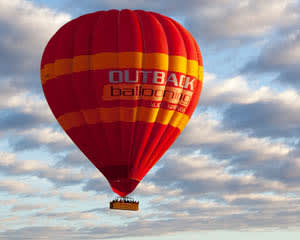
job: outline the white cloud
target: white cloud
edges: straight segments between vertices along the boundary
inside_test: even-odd
[[[79,184],[86,179],[87,176],[82,172],[69,168],[57,168],[45,163],[40,160],[21,160],[17,159],[15,155],[8,153],[2,152],[0,160],[0,169],[2,173],[13,176],[17,176],[18,175],[23,176],[27,175],[28,176],[37,176],[35,177],[46,179],[55,184],[59,186],[62,185],[66,185]]]
[[[200,25],[201,33],[198,37],[206,38],[207,33],[211,39],[216,40],[219,38],[223,40],[224,38],[231,39],[243,39],[260,37],[270,33],[280,25],[289,25],[293,23],[295,24],[298,16],[290,15],[290,4],[292,4],[296,1],[286,1],[272,0],[267,2],[261,1],[254,1],[244,0],[237,3],[234,1],[222,1],[220,5],[220,1],[207,1],[205,5],[199,2],[197,9],[192,16],[195,16],[189,22],[196,27]],[[202,20],[203,24],[197,24],[197,20]]]
[[[259,87],[255,87],[255,84],[251,83],[244,77],[240,75],[232,78],[224,79],[219,79],[212,74],[208,74],[200,101],[199,106],[207,107],[218,111],[219,116],[222,120],[223,127],[232,130],[244,132],[259,137],[298,137],[300,130],[300,114],[300,95],[298,91],[292,88],[284,89],[280,89],[261,83]]]
[[[214,199],[220,199],[223,194],[227,194],[248,193],[257,192],[261,193],[273,191],[276,192],[285,192],[287,191],[285,183],[279,179],[269,179],[262,176],[256,176],[256,168],[255,164],[247,163],[240,163],[248,166],[244,168],[238,166],[238,162],[235,171],[231,171],[230,167],[235,167],[235,165],[228,162],[219,163],[214,161],[208,157],[194,154],[191,156],[186,156],[183,154],[178,154],[176,155],[168,155],[168,156],[163,168],[159,169],[151,180],[160,186],[168,187],[170,190],[178,189],[178,196],[205,196]],[[267,172],[268,164],[264,163],[257,164]],[[166,195],[163,191],[162,195],[166,197]]]
[[[291,105],[290,107],[296,108],[300,108],[300,96],[299,92],[295,89],[290,88],[283,90],[278,90],[274,87],[264,84],[258,87],[253,84],[242,75],[238,75],[234,77],[226,79],[221,79],[217,78],[217,76],[210,73],[205,73],[204,85],[203,90],[199,104],[201,107],[202,105],[211,107],[222,106],[232,104],[249,104],[259,102],[273,102],[277,101],[281,104]]]
[[[158,199],[162,200],[163,199],[175,197],[179,197],[182,192],[182,190],[181,189],[171,188],[160,186],[156,184],[153,182],[146,181],[146,179],[139,184],[137,188],[134,192],[134,195],[147,196],[156,196],[156,200]]]
[[[247,204],[246,201],[256,201],[256,202],[264,205],[264,207],[268,204],[284,204],[299,202],[300,200],[299,198],[289,197],[288,197],[284,195],[264,194],[252,193],[248,193],[250,194],[230,194],[224,195],[224,199],[230,203],[239,204]]]
[[[299,87],[299,78],[300,72],[298,66],[300,59],[300,29],[297,24],[296,27],[279,33],[279,40],[268,43],[262,50],[260,55],[257,59],[253,59],[242,69],[246,72],[263,73],[273,72],[274,73],[278,73],[279,75],[276,80],[281,83],[282,86],[286,86]]]
[[[110,9],[115,8],[120,9],[125,8],[142,9],[159,12],[163,14],[183,20],[188,29],[192,31],[197,36],[200,41],[209,40],[210,44],[216,42],[248,40],[255,38],[259,38],[271,33],[280,28],[298,24],[299,14],[294,9],[297,2],[294,0],[287,0],[283,1],[279,0],[262,1],[258,0],[244,0],[237,2],[233,0],[211,0],[197,1],[193,0],[184,2],[179,0],[165,1],[162,4],[159,0],[145,2],[144,0],[131,1],[130,3],[122,1],[103,1],[93,0],[86,2],[78,2],[72,4],[66,4],[66,7],[78,13],[78,11],[82,14],[87,11],[96,11],[102,9]]]
[[[74,147],[74,145],[70,138],[61,130],[60,131],[49,127],[43,128],[34,128],[22,130],[19,131],[14,134],[14,138],[11,138],[10,143],[14,150],[18,151],[22,150],[38,148],[45,147],[49,150],[53,152],[65,151]]]
[[[15,204],[11,209],[12,212],[17,212],[30,211],[37,210],[45,208],[49,208],[49,205],[43,204],[24,204],[20,203],[22,204]]]
[[[56,163],[56,166],[61,167],[61,166],[66,167],[83,167],[87,169],[95,170],[95,167],[87,158],[79,149],[75,149],[75,150],[69,152]]]
[[[31,129],[20,132],[20,135],[27,136],[29,136],[36,140],[42,144],[59,144],[65,147],[66,147],[72,143],[71,141],[64,132],[55,131],[54,129],[50,128],[44,128],[42,129]]]
[[[251,152],[256,153],[255,155],[261,159],[270,159],[276,156],[286,156],[291,149],[286,145],[282,143],[278,143],[272,142],[267,139],[257,138],[248,136],[241,132],[228,130],[222,128],[222,122],[217,120],[204,113],[194,117],[190,121],[188,127],[184,131],[176,144],[177,148],[184,147],[195,146],[199,146],[199,150],[201,146],[210,145],[214,145],[218,148],[228,151],[229,155],[234,156],[234,154],[245,152],[249,153]]]
[[[24,182],[10,179],[5,179],[0,181],[0,191],[4,191],[10,194],[23,195],[35,195],[38,190],[34,188],[28,184]]]
[[[62,192],[59,196],[62,200],[71,201],[91,201],[92,199],[100,201],[99,200],[104,197],[100,197],[94,196],[87,192],[70,192],[64,191],[66,192]]]
[[[84,220],[93,221],[97,221],[99,217],[96,215],[92,213],[88,212],[80,212],[76,211],[66,212],[54,212],[44,211],[42,210],[37,213],[36,213],[35,217],[43,218],[56,219],[62,219],[68,221],[77,221]]]
[[[2,67],[1,68],[2,72],[10,70],[13,75],[14,72],[27,71],[38,69],[41,55],[41,52],[52,34],[54,34],[61,25],[70,20],[70,16],[62,13],[57,13],[52,10],[45,8],[40,8],[27,1],[21,0],[9,0],[11,1],[1,0],[0,3],[0,30],[1,34],[0,47],[2,53],[1,60]]]

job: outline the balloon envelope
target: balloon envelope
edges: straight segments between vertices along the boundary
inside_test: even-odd
[[[139,10],[112,10],[97,12],[81,16],[65,24],[50,40],[45,48],[41,63],[41,80],[45,96],[52,111],[61,126],[77,146],[86,156],[103,174],[109,182],[114,192],[121,196],[125,196],[133,191],[146,174],[161,157],[172,144],[184,128],[191,116],[197,104],[201,92],[203,76],[203,67],[201,54],[196,42],[189,32],[178,23],[170,18],[156,13]]]

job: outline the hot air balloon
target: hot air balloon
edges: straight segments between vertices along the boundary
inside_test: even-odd
[[[104,176],[108,181],[113,191],[121,197],[125,197],[134,190],[147,173],[162,156],[173,143],[184,128],[189,120],[197,104],[202,87],[203,77],[203,67],[201,54],[198,45],[190,33],[177,22],[170,18],[157,13],[140,10],[127,10],[119,10],[99,11],[81,16],[67,23],[59,29],[49,41],[44,51],[41,62],[41,80],[44,93],[48,103],[53,113],[60,125],[77,146]]]

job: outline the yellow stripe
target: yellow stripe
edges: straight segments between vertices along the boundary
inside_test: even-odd
[[[138,68],[171,71],[178,72],[198,78],[201,67],[203,73],[203,66],[198,66],[198,62],[194,60],[189,60],[182,56],[170,56],[166,54],[160,53],[125,52],[116,53],[112,52],[97,53],[99,54],[75,56],[74,58],[60,59],[57,60],[53,63],[46,64],[41,70],[41,79],[43,85],[48,80],[65,74],[69,74],[73,72],[79,72],[91,70],[116,69]]]
[[[138,107],[137,113],[137,117],[136,121],[139,121],[151,123],[155,122],[155,120],[159,110],[159,108],[150,108],[142,107]]]
[[[58,76],[66,74],[68,74],[73,71],[73,63],[72,59],[59,59],[54,62],[54,67],[55,75]]]
[[[159,111],[158,116],[157,114],[156,122],[160,123],[164,125],[168,124],[170,122],[175,110],[171,110],[163,109],[161,108]]]
[[[170,125],[178,128],[182,131],[185,127],[189,120],[189,116],[185,114],[179,112],[175,112],[169,124]]]
[[[180,56],[170,56],[169,59],[169,69],[167,70],[171,71],[178,72],[182,73],[187,74],[187,58]],[[196,67],[198,68],[198,63],[196,63]],[[190,59],[189,61],[191,61]]]
[[[118,55],[117,53],[110,53],[106,52],[104,53],[100,53],[93,55],[90,56],[91,60],[91,70],[106,69],[110,68],[115,69],[113,68],[118,68],[119,64]],[[74,69],[74,72],[77,72],[77,69]],[[90,69],[86,69],[87,72]]]
[[[81,112],[75,112],[73,113],[68,113],[63,115],[58,118],[57,119],[61,126],[66,130],[72,128],[81,126],[85,124],[85,120],[82,115]]]
[[[169,57],[167,54],[159,53],[145,53],[143,59],[143,68],[146,69],[151,69],[168,70],[169,64]]]
[[[86,71],[91,68],[90,65],[91,63],[88,55],[80,55],[82,56],[77,56],[73,58],[73,65],[74,63],[73,67],[74,71],[78,72],[85,71]],[[71,62],[68,64],[72,64]]]
[[[41,78],[42,84],[46,83],[46,81],[55,77],[54,74],[54,64],[46,64],[42,70],[41,68]]]
[[[194,76],[194,77],[198,78],[198,72],[199,68],[203,67],[201,66],[199,66],[197,61],[193,60],[188,60],[187,63],[187,73],[186,75]]]
[[[76,127],[82,126],[86,124],[96,124],[102,122],[106,123],[119,122],[132,122],[139,121],[143,122],[152,123],[156,122],[165,125],[170,125],[182,131],[186,125],[189,120],[189,116],[183,113],[178,112],[173,110],[161,109],[157,108],[137,107],[133,108],[125,107],[114,107],[112,108],[98,108],[94,109],[84,110],[80,112],[75,112],[67,113],[61,116],[57,119],[61,126],[66,130]]]
[[[116,68],[142,68],[143,66],[143,53],[141,52],[122,52],[120,53],[119,54],[119,63],[120,65]],[[109,65],[108,68],[110,68]]]
[[[203,66],[199,66],[199,70],[197,71],[199,71],[198,75],[198,79],[202,82],[203,82],[204,72],[203,73],[204,69],[203,71]]]

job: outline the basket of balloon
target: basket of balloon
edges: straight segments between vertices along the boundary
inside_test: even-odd
[[[138,211],[139,209],[139,202],[134,200],[134,199],[127,197],[120,197],[116,198],[110,202],[110,209],[119,210],[125,210]]]

